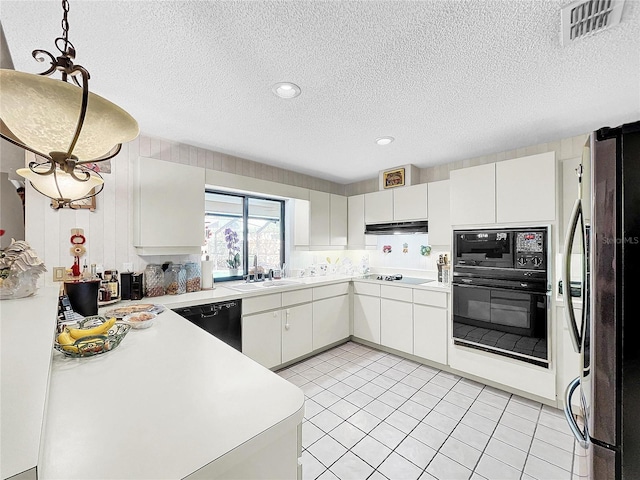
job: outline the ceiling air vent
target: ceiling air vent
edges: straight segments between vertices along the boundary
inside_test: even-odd
[[[562,9],[561,13],[562,27],[562,39],[563,45],[567,45],[572,42],[583,37],[602,31],[620,23],[624,0],[582,0],[573,3]]]

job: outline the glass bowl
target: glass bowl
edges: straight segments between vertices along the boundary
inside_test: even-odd
[[[135,329],[143,329],[151,327],[153,324],[157,315],[152,312],[138,312],[127,315],[123,318],[123,322],[128,325]]]
[[[65,355],[76,358],[87,357],[105,353],[116,348],[132,327],[127,324],[116,322],[105,334],[91,335],[77,339],[73,344],[68,344],[62,345],[57,342],[57,336],[54,342],[54,348]],[[90,316],[78,323],[81,328],[87,328],[98,325],[107,321],[106,317],[96,316]]]

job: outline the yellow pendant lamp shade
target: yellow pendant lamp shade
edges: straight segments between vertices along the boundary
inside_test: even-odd
[[[100,186],[104,183],[103,179],[94,173],[84,170],[76,169],[76,176],[80,178],[85,178],[85,172],[90,174],[88,181],[78,181],[69,174],[64,172],[56,167],[54,174],[44,175],[50,168],[49,164],[42,165],[33,167],[33,170],[29,168],[16,169],[16,173],[29,180],[35,189],[49,198],[57,199],[76,200],[84,198],[88,196],[93,188]]]
[[[48,77],[11,70],[0,69],[0,117],[1,121],[0,128],[1,134],[26,149],[47,157],[53,152],[67,152],[73,139],[77,124],[82,101],[82,88],[66,82]],[[111,157],[120,144],[136,139],[139,132],[138,124],[126,111],[109,101],[93,93],[89,92],[86,116],[77,142],[71,154],[80,162],[97,161]]]

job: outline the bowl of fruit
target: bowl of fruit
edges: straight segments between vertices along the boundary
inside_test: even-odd
[[[151,327],[153,324],[157,315],[151,312],[137,312],[125,316],[123,319],[123,322],[128,325],[135,329],[142,329]]]
[[[100,316],[90,316],[79,322],[78,323],[78,328],[70,328],[64,325],[58,334],[54,343],[54,348],[64,354],[71,357],[85,357],[92,356],[110,351],[116,348],[132,327],[126,323],[117,322],[115,316],[110,319]]]

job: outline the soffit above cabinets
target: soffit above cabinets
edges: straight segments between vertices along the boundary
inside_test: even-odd
[[[77,50],[76,60],[91,72],[91,90],[125,108],[137,119],[144,134],[205,148],[346,184],[375,177],[377,172],[402,163],[422,168],[578,135],[603,126],[637,120],[640,77],[640,2],[626,1],[619,25],[563,47],[561,39],[561,10],[570,0],[471,1],[450,0],[347,2],[301,1],[126,1],[94,2],[70,0],[70,38]],[[53,40],[61,34],[59,1],[2,0],[2,22],[13,61],[17,70],[38,73],[43,67],[30,56],[33,49],[53,50]],[[301,95],[291,99],[278,98],[271,90],[278,82],[292,82],[301,87]],[[374,139],[393,135],[395,142],[379,147]]]

